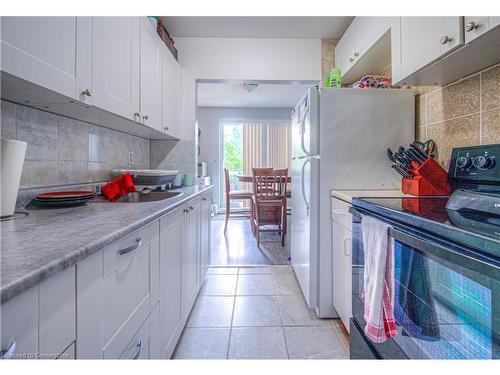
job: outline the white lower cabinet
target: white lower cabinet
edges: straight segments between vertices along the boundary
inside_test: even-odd
[[[199,291],[209,264],[210,198],[210,191],[195,198],[161,218],[112,243],[64,271],[11,299],[1,305],[0,349],[2,358],[99,359],[163,359],[171,357]]]
[[[349,204],[333,197],[332,202],[332,224],[333,280],[333,304],[346,329],[349,330],[349,320],[352,315],[352,247],[351,214],[347,211]]]
[[[75,295],[75,267],[71,267],[66,270],[52,277],[38,285],[9,300],[1,306],[1,342],[0,347],[2,358],[23,359],[39,358],[44,359],[56,359],[76,340],[75,323],[76,310]]]
[[[115,359],[120,358],[131,341],[150,314],[151,310],[150,302],[154,288],[155,282],[151,280],[151,267],[150,260],[158,250],[158,242],[154,240],[154,226],[159,224],[156,221],[116,242],[85,259],[77,265],[77,330],[78,334],[77,349],[77,358],[104,358]]]
[[[196,198],[187,204],[184,210],[185,215],[184,232],[184,243],[182,255],[182,274],[181,297],[181,311],[183,324],[185,324],[195,301],[201,284],[199,235],[200,231],[200,213],[201,209],[200,198]]]
[[[210,224],[211,222],[211,191],[201,196],[201,209],[200,218],[201,222],[200,229],[200,259],[201,279],[202,281],[206,273],[210,264],[210,260],[211,256],[210,251],[210,244],[211,236],[210,238],[211,228]]]
[[[160,293],[159,316],[161,322],[160,327],[160,355],[164,358],[170,358],[182,331],[181,306],[181,274],[183,247],[183,236],[185,217],[185,207],[181,207],[172,212],[160,219]]]

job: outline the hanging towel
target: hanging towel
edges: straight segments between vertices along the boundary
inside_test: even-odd
[[[376,343],[381,343],[392,337],[397,335],[394,313],[394,259],[393,242],[388,233],[390,226],[378,220],[365,216],[361,220],[361,225],[363,237],[364,261],[364,287],[362,295],[364,302],[364,318],[366,322],[365,333],[370,340]]]

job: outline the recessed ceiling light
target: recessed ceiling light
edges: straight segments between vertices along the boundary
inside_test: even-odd
[[[249,93],[254,91],[258,86],[258,84],[254,83],[244,83],[244,82],[239,85],[243,88],[243,89]]]

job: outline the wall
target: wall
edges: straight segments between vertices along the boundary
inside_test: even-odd
[[[416,138],[420,140],[432,139],[437,143],[438,160],[447,170],[452,148],[462,146],[500,143],[500,64],[497,65],[441,88],[434,89],[426,88],[417,92],[416,99]]]
[[[321,86],[324,86],[324,83],[331,70],[335,65],[335,47],[339,40],[327,39],[321,39],[321,71],[322,69],[321,78],[322,76]]]
[[[104,128],[88,123],[1,100],[1,137],[24,141],[28,143],[21,181],[21,188],[73,184],[105,181],[110,179],[110,169],[121,167],[149,168],[150,160],[150,141],[139,137]],[[133,152],[134,164],[128,165],[128,151]]]
[[[302,80],[321,80],[321,39],[262,39],[240,38],[176,38],[175,43],[179,53],[179,59],[182,69],[182,102],[181,125],[182,131],[181,140],[195,140],[192,151],[196,158],[196,81],[200,79],[229,80],[285,80],[289,81]]]
[[[200,107],[198,110],[198,125],[201,132],[200,143],[200,155],[199,160],[207,162],[209,175],[211,176],[212,182],[215,186],[213,193],[214,204],[220,205],[220,194],[218,181],[222,178],[219,173],[220,165],[219,154],[220,150],[219,123],[223,119],[236,120],[289,120],[291,116],[291,109],[287,108],[228,108]]]

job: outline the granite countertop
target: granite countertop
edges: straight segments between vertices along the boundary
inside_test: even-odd
[[[30,215],[18,219],[1,222],[0,302],[2,303],[55,274],[71,266],[100,249],[162,216],[203,192],[210,190],[212,186],[196,185],[179,189],[183,194],[166,200],[146,203],[110,203],[102,199],[97,199],[85,206],[60,209],[27,210]]]
[[[352,198],[364,198],[387,197],[397,197],[395,198],[404,197],[411,197],[411,195],[404,194],[399,190],[333,190],[329,193],[332,197],[340,199],[348,203],[352,203]]]

